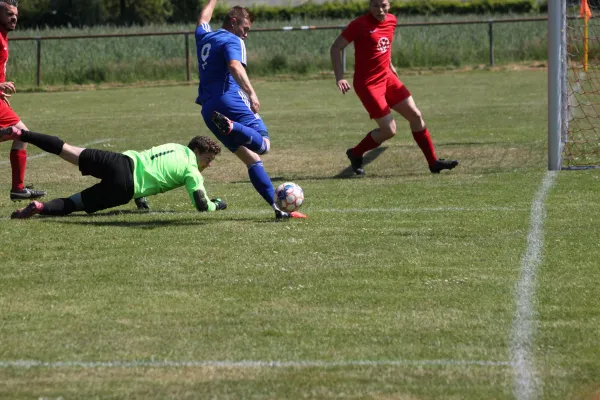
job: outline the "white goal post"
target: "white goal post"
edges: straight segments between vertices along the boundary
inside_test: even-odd
[[[563,86],[562,81],[566,79],[566,74],[563,74],[562,50],[566,43],[566,30],[562,27],[566,26],[566,1],[562,0],[549,0],[548,5],[548,170],[560,170],[562,165],[563,133],[563,125],[567,125],[568,130],[568,121],[564,121],[562,113],[563,107]]]

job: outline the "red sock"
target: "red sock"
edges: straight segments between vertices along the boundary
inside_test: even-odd
[[[27,158],[27,151],[22,149],[18,150],[14,149],[10,151],[10,161],[12,172],[12,190],[24,190],[24,178],[26,166]]]
[[[364,155],[368,151],[377,148],[382,144],[375,142],[372,136],[372,132],[369,132],[358,145],[353,148],[352,151],[353,155],[359,157]]]
[[[424,154],[429,166],[433,165],[437,159],[435,152],[434,146],[429,131],[426,127],[424,130],[416,132],[412,132],[414,139]]]

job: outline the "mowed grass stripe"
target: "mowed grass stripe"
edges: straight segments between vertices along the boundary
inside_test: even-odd
[[[359,366],[369,367],[390,366],[479,366],[485,367],[512,366],[510,361],[466,360],[449,360],[361,360],[333,361],[305,360],[291,361],[243,360],[239,361],[197,360],[138,360],[126,361],[122,360],[104,361],[54,361],[26,360],[0,361],[0,368],[109,368],[138,368],[142,367],[157,368],[208,367],[233,368],[323,368]]]

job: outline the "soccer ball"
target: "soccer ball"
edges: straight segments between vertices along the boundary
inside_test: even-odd
[[[279,208],[284,211],[291,212],[296,210],[300,208],[303,203],[304,199],[304,194],[302,188],[296,184],[291,182],[287,182],[278,186],[275,192],[276,203]]]

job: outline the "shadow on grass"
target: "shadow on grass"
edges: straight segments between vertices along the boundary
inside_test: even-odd
[[[366,153],[363,159],[363,166],[366,166],[375,160],[387,150],[387,147],[379,147]],[[343,170],[332,178],[337,179],[344,179],[357,177],[350,165]]]
[[[94,214],[78,213],[71,214],[67,216],[49,216],[39,215],[35,218],[48,222],[69,225],[94,226],[101,227],[106,226],[145,229],[154,229],[163,227],[186,226],[196,226],[227,222],[243,222],[270,223],[277,222],[272,218],[261,216],[237,216],[233,218],[202,218],[198,212],[198,217],[194,216],[193,212],[182,212],[166,210],[147,211],[127,210],[114,210],[110,211],[100,212]],[[128,221],[110,219],[112,217],[127,216],[125,215],[144,216],[152,217],[152,219],[143,221],[135,220],[126,220]],[[187,215],[190,218],[182,219],[171,219],[161,218],[161,216],[171,216],[177,216]]]
[[[295,175],[295,180],[319,180],[342,179],[359,179],[363,176],[356,176],[350,165],[337,174],[333,176],[315,176]],[[369,152],[364,156],[363,165],[365,166],[369,164],[379,157],[388,147],[379,147]],[[291,179],[288,177],[278,176],[271,177],[271,181],[288,181]],[[239,180],[230,182],[230,183],[234,184],[249,183],[249,180]]]
[[[94,219],[81,220],[52,218],[52,222],[67,225],[95,226],[100,227],[108,226],[113,227],[135,228],[142,229],[155,229],[163,227],[199,225],[204,225],[209,221],[199,220],[161,220],[141,221],[137,221],[93,220]]]

